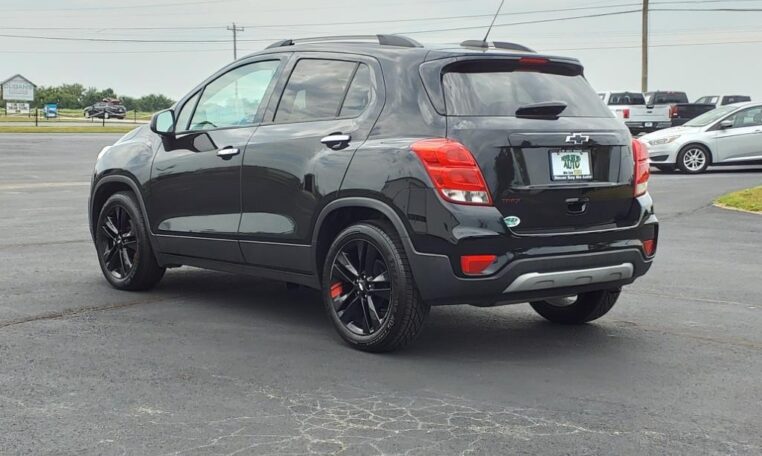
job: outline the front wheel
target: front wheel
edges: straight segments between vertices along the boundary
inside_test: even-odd
[[[162,277],[166,269],[158,265],[148,237],[148,231],[134,197],[131,193],[121,192],[111,196],[102,207],[95,229],[95,242],[100,266],[105,277],[112,286],[119,289],[136,291],[152,288]]]
[[[613,307],[617,300],[621,290],[603,290],[580,294],[576,296],[568,297],[564,297],[532,302],[530,304],[535,311],[540,315],[550,321],[561,324],[580,324],[589,322],[597,319],[603,316]]]
[[[705,147],[698,145],[688,145],[678,154],[677,161],[678,167],[684,172],[688,174],[696,174],[704,172],[708,167],[710,163],[710,156],[709,152]]]
[[[384,352],[396,350],[412,342],[418,336],[430,307],[419,296],[403,246],[393,227],[385,222],[369,221],[350,226],[337,236],[327,254],[322,279],[324,305],[331,321],[341,337],[352,347],[365,351]]]

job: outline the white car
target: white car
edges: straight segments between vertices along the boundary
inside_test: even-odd
[[[689,174],[702,173],[710,165],[734,165],[762,163],[762,102],[747,102],[723,106],[703,114],[689,121],[682,126],[669,128],[645,135],[639,138],[648,148],[651,165],[663,171],[671,171],[676,167]]]

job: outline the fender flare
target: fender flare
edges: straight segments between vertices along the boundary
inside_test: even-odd
[[[93,186],[88,204],[88,210],[89,226],[93,240],[95,238],[93,230],[97,215],[95,213],[93,205],[94,204],[93,197],[103,185],[111,183],[119,183],[128,185],[135,195],[148,231],[148,236],[155,253],[158,252],[155,238],[152,231],[142,191],[134,179],[122,174],[111,174],[103,177]]]
[[[381,213],[391,222],[400,238],[408,258],[417,253],[412,243],[407,228],[398,213],[389,205],[384,202],[377,199],[366,197],[344,197],[332,201],[323,208],[317,218],[313,230],[311,245],[313,246],[313,263],[315,271],[319,271],[317,242],[319,233],[326,218],[335,210],[347,207],[361,207],[375,210]]]

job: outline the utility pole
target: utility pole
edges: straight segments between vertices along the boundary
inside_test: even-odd
[[[227,30],[233,32],[233,48],[234,60],[237,60],[237,32],[241,32],[244,31],[244,27],[237,27],[235,23],[236,22],[232,22],[232,27],[227,27]]]
[[[648,40],[649,30],[648,26],[649,10],[649,0],[643,0],[642,15],[642,65],[641,72],[642,70],[641,86],[642,92],[648,92],[648,51],[649,53],[648,44]]]

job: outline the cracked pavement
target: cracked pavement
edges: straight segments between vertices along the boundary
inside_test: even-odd
[[[389,355],[363,354],[343,346],[325,318],[316,292],[305,290],[288,291],[281,283],[190,268],[171,270],[156,289],[143,293],[116,292],[101,278],[85,222],[90,168],[100,148],[117,139],[112,135],[0,135],[0,390],[0,454],[69,455],[277,455],[332,454],[344,455],[619,454],[762,455],[762,381],[762,217],[711,207],[712,198],[727,191],[762,183],[762,168],[751,170],[720,169],[703,176],[653,174],[651,189],[662,224],[658,259],[648,275],[625,290],[611,313],[592,325],[562,328],[543,322],[526,304],[485,309],[462,306],[433,309],[421,338],[409,350]]]

